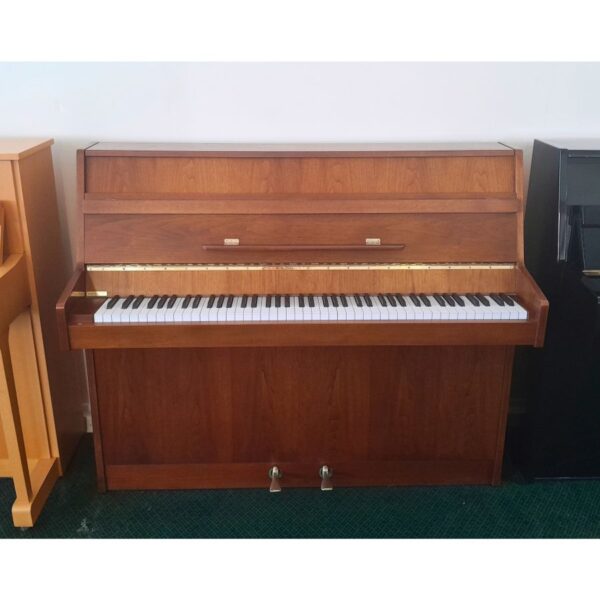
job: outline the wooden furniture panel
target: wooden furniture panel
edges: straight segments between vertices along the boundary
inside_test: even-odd
[[[95,374],[106,469],[119,465],[235,464],[251,470],[254,464],[293,463],[298,455],[313,466],[312,480],[320,464],[328,464],[337,472],[336,463],[453,460],[494,461],[501,424],[500,406],[504,390],[506,347],[388,348],[325,348],[190,349],[99,351],[95,352]],[[175,380],[182,390],[174,403],[170,388]],[[402,484],[391,472],[387,484]],[[267,468],[253,485],[264,484]]]
[[[55,455],[60,456],[60,470],[64,471],[84,430],[83,411],[86,395],[82,353],[65,354],[60,351],[55,313],[55,303],[70,276],[70,267],[62,247],[51,152],[49,147],[20,160],[16,165],[18,198],[25,243],[25,253],[28,258],[28,272],[32,297],[32,319],[37,341],[36,348],[38,363],[42,372],[47,372],[48,376],[42,378],[42,387],[48,415],[51,422],[51,441]]]
[[[375,193],[403,191],[409,193],[459,193],[483,191],[491,194],[514,191],[514,159],[512,155],[467,157],[353,158],[240,158],[167,157],[157,158],[133,157],[100,157],[91,155],[86,162],[85,192],[142,193],[196,192],[233,194],[308,193]]]
[[[0,200],[5,209],[8,256],[0,267],[0,476],[13,478],[17,497],[12,509],[13,521],[16,526],[33,526],[57,478],[66,464],[84,427],[83,412],[84,395],[73,387],[73,382],[83,382],[83,374],[75,354],[59,355],[53,305],[56,297],[66,280],[67,267],[60,243],[59,228],[50,147],[52,140],[0,141]]]
[[[15,189],[13,177],[12,162],[7,160],[0,160],[0,201],[4,209],[5,214],[4,218],[5,224],[4,256],[6,257],[12,254],[21,253],[23,248],[23,243]]]
[[[475,265],[471,268],[449,269],[434,265],[425,265],[409,269],[400,268],[360,270],[335,270],[327,268],[304,270],[299,265],[297,270],[293,268],[247,269],[240,268],[195,270],[160,270],[160,266],[146,270],[121,270],[116,266],[111,270],[87,270],[85,274],[85,285],[79,284],[78,291],[104,291],[112,295],[191,294],[249,294],[344,293],[390,293],[477,292],[482,290],[511,293],[517,292],[517,271],[513,268],[493,269]],[[80,298],[72,298],[72,311],[75,315]]]
[[[500,344],[521,345],[538,345],[539,327],[536,319],[519,322],[490,321],[483,323],[467,321],[435,322],[356,322],[351,327],[335,322],[302,323],[288,324],[284,323],[160,324],[97,324],[87,315],[82,318],[74,317],[69,323],[70,347],[74,349],[206,347],[313,346],[333,345],[346,346],[382,345],[422,346],[436,343],[440,345],[463,345],[478,344],[483,346]]]
[[[253,216],[200,215],[89,215],[85,217],[86,263],[155,263],[313,262],[321,260],[356,262],[434,262],[440,259],[439,250],[443,248],[445,259],[450,262],[515,262],[515,216],[508,214],[481,215],[477,214],[441,215],[311,215],[268,215],[259,219]],[[365,246],[366,238],[380,238],[381,246]],[[238,238],[240,246],[223,246],[226,238]]]

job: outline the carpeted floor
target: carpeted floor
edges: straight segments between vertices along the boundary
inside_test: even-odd
[[[164,538],[321,538],[497,538],[501,537],[588,538],[600,537],[600,481],[525,483],[510,480],[497,488],[476,486],[339,489],[324,493],[319,490],[285,490],[280,494],[269,494],[266,490],[150,492],[113,492],[98,495],[95,486],[91,436],[85,437],[66,476],[57,483],[36,526],[30,530],[13,529],[10,513],[15,491],[10,480],[0,478],[0,537],[31,538],[122,538],[141,537]]]

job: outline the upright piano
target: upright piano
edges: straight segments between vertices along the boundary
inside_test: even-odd
[[[534,478],[581,478],[600,477],[600,139],[547,141],[536,140],[534,144],[525,227],[526,262],[551,303],[548,325],[548,338],[544,351],[534,354],[527,370],[529,377],[527,389],[529,402],[520,459],[527,474]]]
[[[78,267],[57,305],[63,347],[86,351],[99,489],[262,488],[278,491],[285,487],[429,484],[497,484],[500,480],[514,346],[542,346],[548,303],[524,266],[522,152],[501,144],[457,145],[225,145],[97,143],[78,153],[79,217]]]

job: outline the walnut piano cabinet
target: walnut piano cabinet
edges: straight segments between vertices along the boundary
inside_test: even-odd
[[[543,345],[548,303],[523,265],[522,152],[501,144],[453,145],[203,145],[98,143],[78,152],[79,224],[78,268],[56,306],[62,346],[86,351],[99,489],[267,488],[276,477],[281,487],[321,486],[324,465],[334,486],[433,484],[499,484],[514,350],[516,345]],[[502,293],[513,296],[528,313],[523,320],[443,320],[162,323],[96,322],[94,315],[110,296],[356,294]]]
[[[85,398],[83,366],[80,353],[60,353],[54,315],[54,304],[60,289],[68,279],[68,266],[61,245],[51,151],[52,140],[0,140],[0,204],[4,212],[4,261],[0,261],[0,476],[13,478],[16,494],[12,515],[15,526],[28,527],[34,524],[56,480],[63,472],[85,427],[83,413]]]

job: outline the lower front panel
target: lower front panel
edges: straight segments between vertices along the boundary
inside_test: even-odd
[[[268,469],[276,464],[282,472],[281,486],[320,486],[319,467],[327,464],[333,471],[333,486],[465,483],[495,483],[499,477],[512,358],[512,347],[371,347],[164,349],[101,350],[94,353],[97,412],[96,423],[100,477],[109,489],[152,489],[269,487]]]

